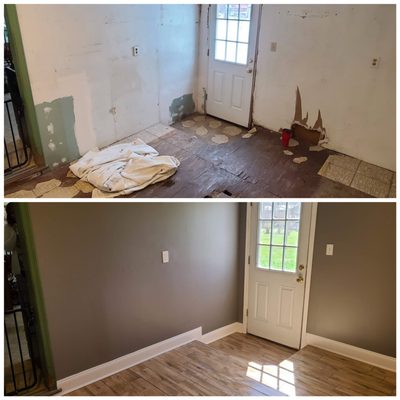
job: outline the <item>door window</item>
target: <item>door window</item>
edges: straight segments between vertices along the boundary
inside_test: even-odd
[[[214,60],[224,61],[239,64],[247,64],[248,48],[250,28],[251,14],[252,8],[251,4],[218,4],[217,7],[216,19],[215,52]]]
[[[301,203],[293,202],[263,202],[259,204],[257,227],[257,267],[263,269],[287,272],[296,272],[299,237],[299,232],[301,209]]]

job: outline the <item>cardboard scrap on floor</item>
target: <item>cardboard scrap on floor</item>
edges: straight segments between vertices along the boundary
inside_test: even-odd
[[[56,179],[52,179],[47,181],[38,183],[33,190],[33,192],[35,195],[35,197],[39,197],[61,185],[61,181]]]
[[[66,187],[57,187],[47,192],[42,195],[42,198],[71,198],[76,196],[79,192],[79,190],[74,186],[70,186]]]
[[[90,151],[70,167],[73,173],[84,181],[88,182],[98,189],[95,193],[96,197],[107,196],[111,193],[118,195],[125,195],[142,189],[151,184],[159,182],[167,179],[174,174],[180,164],[179,160],[172,156],[160,156],[156,150],[139,139],[135,139],[131,144],[119,144],[111,146],[100,151],[98,150]]]
[[[314,152],[318,152],[324,150],[325,150],[325,148],[319,145],[314,145],[309,147],[309,151]]]
[[[298,157],[293,159],[293,162],[299,164],[307,161],[308,159],[308,158],[304,156],[302,157]]]
[[[33,191],[31,190],[20,190],[18,191],[4,196],[7,198],[34,198],[36,197]]]
[[[91,193],[95,187],[88,182],[82,181],[84,180],[78,180],[74,185],[77,190],[84,193]]]

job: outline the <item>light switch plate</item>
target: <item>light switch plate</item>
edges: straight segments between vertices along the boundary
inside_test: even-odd
[[[169,251],[165,250],[166,251],[162,251],[162,262],[164,263],[168,263],[169,261]]]
[[[326,247],[326,255],[331,256],[333,255],[334,245],[332,244],[327,244]]]

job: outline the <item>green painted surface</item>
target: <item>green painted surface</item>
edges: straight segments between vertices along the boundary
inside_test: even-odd
[[[41,365],[44,381],[49,390],[53,390],[57,387],[49,333],[41,283],[32,230],[31,222],[29,214],[29,207],[27,203],[18,203],[16,206],[16,214],[18,230],[21,248],[21,258],[26,268],[28,276],[28,283],[30,291],[30,297],[34,308],[38,333]]]
[[[16,6],[15,4],[4,5],[4,15],[9,34],[11,50],[14,62],[20,94],[23,101],[25,115],[28,131],[27,132],[31,148],[33,152],[35,160],[38,165],[43,165],[44,163],[42,146],[35,109],[31,87],[22,39],[18,18]]]
[[[76,159],[80,157],[75,135],[75,122],[73,98],[70,96],[57,99],[51,102],[46,102],[36,105],[36,110],[45,159],[47,164],[51,168]]]
[[[193,100],[193,94],[186,94],[178,98],[174,99],[169,108],[170,114],[173,122],[176,122],[189,115],[195,112],[195,104]]]

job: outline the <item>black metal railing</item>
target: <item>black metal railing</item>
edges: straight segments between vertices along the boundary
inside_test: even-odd
[[[29,326],[29,315],[21,307],[11,310],[5,312],[5,342],[6,346],[5,351],[5,377],[4,383],[5,387],[5,395],[16,395],[32,388],[37,384],[37,371],[34,354],[31,353],[33,349]],[[17,313],[20,313],[20,318],[18,322]],[[23,326],[20,325],[19,321],[23,321]]]
[[[9,66],[5,66],[4,71],[5,82],[4,83],[4,168],[4,172],[8,173],[27,164],[29,160],[28,151],[28,147],[25,132],[25,124],[23,106],[22,100],[19,93],[15,70]]]

